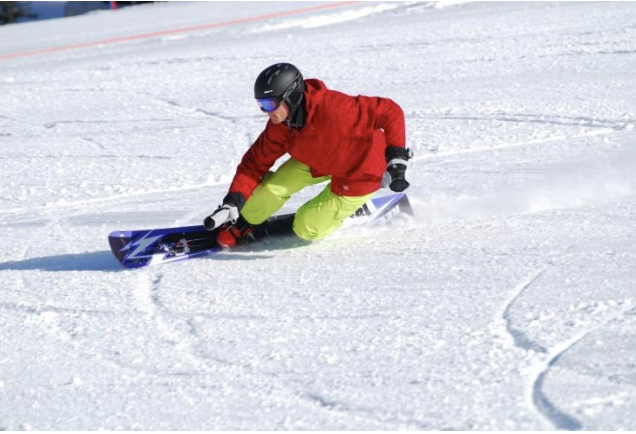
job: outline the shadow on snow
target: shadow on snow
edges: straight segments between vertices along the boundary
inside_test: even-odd
[[[124,270],[113,256],[110,251],[99,251],[97,252],[71,254],[34,258],[18,261],[13,261],[0,263],[0,271],[9,270],[19,270],[68,271],[119,271]]]
[[[19,271],[37,270],[58,272],[63,271],[123,271],[127,269],[121,266],[110,251],[98,251],[89,253],[67,254],[34,258],[18,261],[12,261],[0,263],[0,271],[10,270]],[[222,261],[228,261],[270,259],[276,255],[266,253],[300,247],[311,244],[300,240],[284,237],[275,237],[267,242],[251,244],[234,248],[229,250],[202,256],[201,258]]]

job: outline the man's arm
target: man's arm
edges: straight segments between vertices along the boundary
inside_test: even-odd
[[[405,123],[404,113],[401,107],[391,99],[376,97],[361,97],[367,99],[368,110],[373,111],[374,130],[381,129],[384,131],[387,147],[396,147],[405,148],[406,144]]]
[[[237,168],[236,173],[229,189],[229,193],[241,193],[246,201],[250,196],[263,177],[279,158],[287,152],[285,146],[284,142],[279,135],[277,130],[285,127],[279,126],[273,126],[268,124],[268,126],[244,155],[240,163]]]
[[[284,142],[277,137],[277,127],[269,124],[266,128],[243,156],[241,163],[237,167],[236,173],[222,204],[209,216],[204,221],[204,226],[209,230],[213,230],[228,221],[235,222],[238,218],[241,210],[262,178],[279,158],[286,153]]]
[[[383,129],[386,142],[385,159],[387,164],[385,176],[383,180],[383,187],[387,186],[393,191],[400,192],[406,190],[410,184],[405,178],[405,173],[408,165],[408,161],[413,155],[412,151],[406,148],[405,125],[404,113],[400,106],[389,98],[359,96],[355,99],[358,106],[348,107],[349,112],[358,112],[358,120],[374,130]]]

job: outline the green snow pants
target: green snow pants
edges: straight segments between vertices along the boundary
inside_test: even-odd
[[[329,176],[313,178],[309,167],[290,157],[276,172],[271,172],[264,176],[262,180],[246,203],[241,212],[245,220],[251,224],[257,225],[262,223],[282,207],[289,198],[295,193],[306,187],[330,180]],[[317,240],[330,234],[340,227],[344,220],[351,215],[370,198],[372,194],[354,197],[339,196],[331,192],[329,183],[321,193],[300,207],[297,212],[293,224],[293,231],[299,237],[306,240]]]

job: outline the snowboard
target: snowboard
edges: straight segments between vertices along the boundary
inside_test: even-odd
[[[113,231],[108,237],[112,252],[121,265],[127,268],[137,268],[185,260],[217,253],[224,249],[216,243],[216,237],[219,230],[207,231],[202,225],[194,226],[141,230]],[[343,224],[341,229],[353,226],[372,226],[382,224],[399,214],[413,215],[412,209],[405,193],[397,193],[370,199],[349,218]],[[267,225],[283,219],[294,219],[295,213],[273,216],[262,225]],[[258,243],[263,238],[254,240],[249,244]]]

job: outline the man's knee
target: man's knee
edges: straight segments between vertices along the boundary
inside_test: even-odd
[[[307,208],[301,207],[298,211],[294,220],[293,227],[294,233],[300,238],[309,241],[313,241],[321,239],[338,229],[342,224],[342,219],[338,219],[335,213],[323,213],[320,215]]]
[[[297,211],[293,226],[294,233],[300,238],[307,240],[317,240],[326,237],[341,227],[345,219],[349,217],[373,195],[371,194],[355,197],[344,197],[333,194],[328,185],[319,195],[302,206]]]
[[[300,238],[307,241],[315,241],[321,239],[325,237],[334,231],[337,227],[330,230],[325,230],[325,228],[321,228],[314,225],[302,224],[298,224],[294,221],[293,229],[294,233]]]

